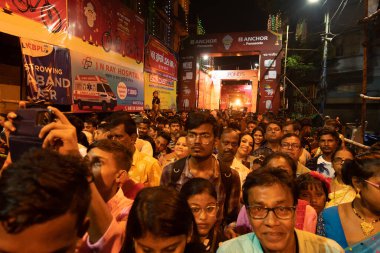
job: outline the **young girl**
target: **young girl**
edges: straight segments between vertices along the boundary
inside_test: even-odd
[[[207,252],[215,253],[220,243],[226,239],[223,234],[220,230],[217,221],[217,216],[219,209],[219,205],[217,202],[217,195],[214,187],[211,182],[205,179],[201,178],[193,178],[184,184],[182,188],[180,193],[183,198],[187,201],[191,209],[195,219],[197,227],[201,240],[205,246]]]
[[[192,212],[187,203],[184,199],[180,197],[178,192],[170,188],[160,186],[156,187],[145,188],[139,192],[130,211],[127,224],[126,235],[122,251],[124,253],[159,252],[191,253],[204,252],[203,247],[199,241],[199,238]]]
[[[330,191],[330,182],[331,180],[325,177],[321,174],[317,172],[313,171],[300,175],[296,180],[297,196],[298,198],[306,201],[314,208],[318,215],[322,212],[325,207],[328,200],[328,195]]]

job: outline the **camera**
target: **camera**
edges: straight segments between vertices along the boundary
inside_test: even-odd
[[[9,141],[9,145],[12,161],[17,161],[22,155],[30,149],[34,147],[41,148],[43,141],[44,140],[38,137],[41,129],[46,125],[53,121],[53,115],[50,110],[43,108],[30,108],[26,109],[20,109],[16,112],[17,116],[13,121],[16,131],[10,134]]]

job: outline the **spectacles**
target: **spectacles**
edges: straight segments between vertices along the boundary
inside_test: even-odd
[[[200,212],[203,211],[209,216],[216,216],[218,209],[218,205],[209,205],[208,207],[202,208],[198,206],[190,206],[192,212],[194,216],[198,216],[202,213]]]
[[[207,133],[203,133],[199,134],[193,133],[189,132],[191,133],[188,133],[187,138],[188,142],[193,143],[195,142],[198,137],[199,137],[200,142],[203,144],[209,144],[210,142],[211,135]]]
[[[347,161],[352,161],[352,159],[343,159],[339,157],[337,157],[333,159],[333,163],[343,164]]]
[[[295,149],[299,149],[300,147],[300,145],[295,143],[282,143],[281,146],[283,148],[290,149],[288,148]]]
[[[249,215],[254,219],[265,219],[268,215],[269,211],[273,211],[275,215],[278,219],[284,219],[282,220],[290,219],[292,218],[294,213],[295,207],[293,206],[288,207],[282,206],[280,206],[272,208],[268,208],[260,206],[248,206]]]
[[[380,184],[377,184],[368,180],[364,180],[364,181],[378,189],[380,189]]]

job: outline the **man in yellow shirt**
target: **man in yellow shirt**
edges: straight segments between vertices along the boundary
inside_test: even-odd
[[[130,179],[131,179],[136,183],[141,183],[148,187],[157,186],[160,184],[160,179],[162,170],[157,160],[152,157],[140,152],[135,148],[135,144],[137,137],[137,129],[136,124],[129,114],[125,112],[117,112],[111,115],[110,124],[110,133],[109,138],[118,141],[124,145],[128,149],[133,153],[133,160],[131,168],[128,173]]]

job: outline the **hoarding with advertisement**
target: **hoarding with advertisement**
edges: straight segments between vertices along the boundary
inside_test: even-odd
[[[34,101],[47,101],[53,104],[71,104],[71,93],[72,87],[71,78],[70,53],[68,49],[55,46],[46,43],[20,38],[24,68],[26,73],[27,89],[27,96]]]
[[[160,109],[176,109],[176,81],[168,78],[162,77],[162,76],[145,72],[144,75],[145,88],[144,91],[145,105],[145,109],[148,110],[152,109],[153,92],[158,91],[158,96],[160,99]]]
[[[144,50],[144,32],[145,26],[142,18],[131,10],[127,8],[118,0],[110,0],[106,1],[96,0],[68,0],[70,26],[69,31],[72,35],[80,38],[85,42],[98,47],[102,47],[105,52],[112,51],[131,58],[140,64],[143,60]]]
[[[72,66],[72,75],[74,80],[73,97],[74,102],[73,111],[87,111],[114,110],[137,111],[143,110],[144,106],[144,94],[143,77],[142,73],[124,66],[116,65],[112,63],[104,61],[100,59],[76,52],[71,52]]]
[[[161,75],[170,79],[177,80],[177,60],[174,54],[172,53],[156,39],[151,36],[147,44],[146,51],[145,60],[144,65],[145,71],[152,73]]]
[[[38,25],[44,26],[49,32],[53,33],[57,33],[66,31],[68,26],[67,19],[67,9],[66,0],[41,0],[37,1],[23,0],[25,1],[17,0],[4,0],[0,2],[0,7],[2,8],[3,12],[9,15],[8,19],[17,16],[27,19]],[[21,36],[23,34],[18,34]]]

